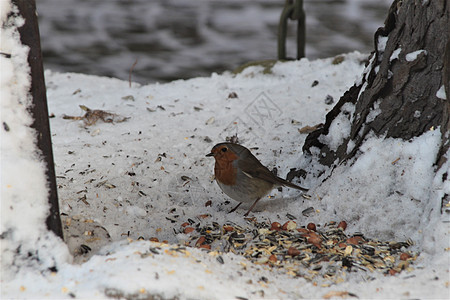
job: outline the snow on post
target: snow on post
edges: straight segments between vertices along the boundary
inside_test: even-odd
[[[30,111],[34,101],[30,92],[31,84],[30,67],[27,61],[29,52],[29,48],[21,43],[19,28],[25,24],[25,20],[20,16],[18,8],[9,1],[1,1],[0,6],[1,37],[0,62],[2,71],[0,79],[1,117],[1,225],[0,229],[1,245],[1,260],[2,280],[15,277],[18,272],[25,271],[31,267],[37,271],[57,270],[58,261],[68,255],[64,243],[52,233],[47,230],[46,221],[49,210],[48,198],[49,194],[49,188],[46,176],[46,165],[37,146],[38,134],[31,126],[34,121]]]

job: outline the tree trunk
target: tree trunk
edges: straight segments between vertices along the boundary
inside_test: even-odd
[[[390,9],[383,28],[379,28],[375,34],[375,50],[371,55],[362,80],[343,95],[334,108],[328,113],[323,127],[309,134],[303,147],[303,152],[311,154],[313,146],[319,148],[321,153],[316,157],[322,165],[332,167],[354,157],[367,135],[372,132],[379,136],[398,138],[408,140],[430,130],[442,130],[442,143],[436,162],[439,168],[445,161],[444,155],[449,149],[449,128],[450,103],[447,98],[450,93],[449,80],[450,67],[449,18],[449,0],[418,1],[410,0],[395,0]],[[338,118],[343,118],[351,124],[349,132],[337,147],[329,144],[326,137],[330,132],[331,123]]]

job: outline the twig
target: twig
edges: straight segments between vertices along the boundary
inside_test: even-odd
[[[129,73],[129,86],[131,89],[131,78],[132,72],[138,61],[138,59],[136,59],[134,63],[131,67]]]

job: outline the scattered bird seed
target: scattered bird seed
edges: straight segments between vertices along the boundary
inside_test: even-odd
[[[306,216],[307,218],[310,214],[314,213],[315,210],[314,207],[310,207],[302,211],[302,215]]]
[[[326,280],[335,283],[343,282],[346,272],[363,272],[367,274],[371,272],[380,272],[386,275],[393,275],[406,270],[411,272],[413,263],[419,255],[406,249],[412,244],[411,240],[404,242],[384,242],[365,238],[362,232],[347,236],[341,222],[330,222],[324,225],[310,223],[307,229],[298,226],[296,222],[290,220],[282,225],[278,222],[258,222],[256,218],[248,219],[245,227],[229,222],[223,225],[216,222],[208,223],[203,223],[204,218],[199,218],[200,222],[187,232],[184,224],[195,224],[192,220],[185,221],[178,231],[190,235],[189,240],[186,245],[208,251],[217,256],[216,260],[221,264],[225,263],[221,254],[231,252],[244,257],[256,264],[263,264],[270,267],[283,269],[293,277],[302,277],[309,281]],[[312,207],[307,210],[315,211]]]
[[[334,103],[334,100],[332,96],[331,95],[327,95],[324,101],[326,105],[330,105]]]
[[[135,101],[135,99],[133,95],[129,95],[125,96],[121,98],[122,100],[131,101]]]
[[[231,99],[238,98],[238,96],[236,92],[232,92],[228,95],[228,99]]]
[[[0,54],[4,56],[6,58],[11,58],[11,54],[2,52],[0,52]]]
[[[224,264],[224,260],[223,260],[222,256],[218,255],[220,256],[217,256],[216,260],[221,264]]]
[[[213,117],[209,118],[205,123],[205,125],[210,125],[214,123],[215,122],[215,118]]]
[[[81,246],[80,244],[79,250],[80,254],[86,254],[92,250],[90,247],[84,244],[82,244]]]

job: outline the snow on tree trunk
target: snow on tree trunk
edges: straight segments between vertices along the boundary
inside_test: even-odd
[[[436,160],[439,168],[445,160],[444,155],[449,147],[449,119],[450,105],[449,100],[450,44],[448,40],[449,30],[449,11],[448,0],[422,1],[403,1],[395,0],[390,9],[383,29],[379,28],[375,34],[375,49],[370,58],[361,82],[357,83],[344,94],[333,110],[328,113],[323,127],[309,134],[303,147],[304,152],[313,154],[312,147],[320,148],[320,153],[317,157],[320,164],[327,166],[334,166],[355,156],[368,133],[372,132],[379,136],[399,138],[406,140],[416,137],[429,130],[441,129],[442,137],[441,149]],[[347,132],[339,132],[343,137],[337,138],[332,125],[336,121],[349,123]]]

